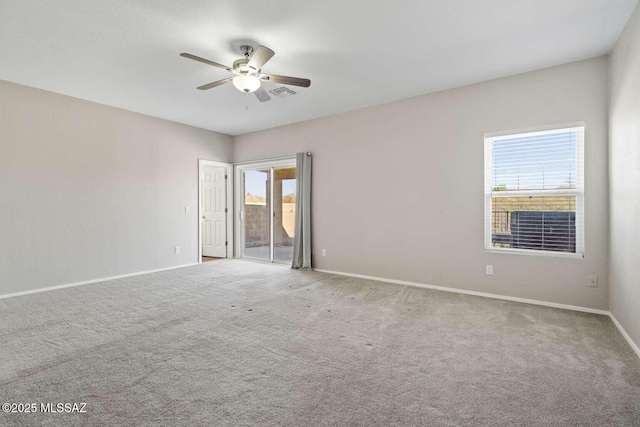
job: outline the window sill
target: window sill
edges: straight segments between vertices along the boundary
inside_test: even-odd
[[[563,258],[584,259],[584,253],[569,253],[565,252],[543,251],[520,249],[511,249],[485,248],[485,252],[501,254],[518,255],[539,256],[552,257]]]

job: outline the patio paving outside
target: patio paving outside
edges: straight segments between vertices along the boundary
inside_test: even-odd
[[[269,260],[269,245],[265,246],[261,246],[255,247],[245,248],[243,252],[244,257],[255,258],[265,260]],[[274,260],[280,262],[291,262],[293,258],[293,246],[274,246]]]

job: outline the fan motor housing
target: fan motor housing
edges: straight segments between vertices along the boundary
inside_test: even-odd
[[[249,68],[247,64],[248,64],[249,60],[246,58],[236,60],[233,64],[233,68],[239,71],[248,71]]]
[[[258,76],[260,70],[255,70],[252,68],[248,66],[249,59],[245,58],[244,58],[234,61],[233,65],[233,69],[237,71],[238,73],[243,74],[247,74],[255,76]]]

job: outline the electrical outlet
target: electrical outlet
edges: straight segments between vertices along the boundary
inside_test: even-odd
[[[326,256],[327,254],[326,249],[322,249],[321,254],[323,255],[321,256]]]
[[[486,265],[486,274],[489,275],[493,275],[493,265]]]
[[[598,286],[598,277],[596,276],[589,276],[588,279],[588,283],[589,287],[597,288]]]
[[[185,206],[185,213],[189,213],[190,212],[190,208],[189,206]]]
[[[175,253],[178,254],[180,253],[180,247],[177,247],[176,245],[175,249]]]

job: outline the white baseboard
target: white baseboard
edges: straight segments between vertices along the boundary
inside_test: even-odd
[[[504,300],[524,303],[551,307],[576,311],[605,315],[609,315],[609,311],[577,306],[556,303],[508,296],[466,290],[425,284],[414,282],[404,281],[357,274],[318,269],[314,269],[314,271],[344,276],[359,278],[376,281],[436,290],[477,296]]]
[[[612,313],[608,313],[611,319],[622,335],[626,340],[638,357],[640,357],[640,349],[636,343],[634,342],[615,317]]]
[[[8,298],[49,291],[91,284],[101,282],[124,278],[148,274],[165,271],[199,265],[198,263],[191,263],[182,265],[158,269],[138,272],[121,275],[95,279],[67,284],[60,285],[13,293],[0,295],[0,299]]]

